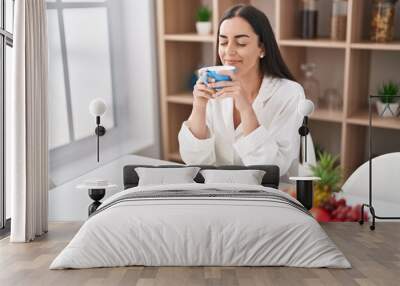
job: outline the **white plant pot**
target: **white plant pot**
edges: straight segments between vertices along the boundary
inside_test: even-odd
[[[384,117],[394,117],[398,115],[399,111],[399,103],[390,103],[388,104],[377,101],[376,104],[378,115]]]
[[[198,34],[201,35],[209,35],[211,33],[211,29],[212,27],[211,22],[196,22],[196,29]]]

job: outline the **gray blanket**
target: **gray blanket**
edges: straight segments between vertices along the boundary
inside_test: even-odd
[[[288,198],[278,193],[274,192],[255,190],[246,190],[234,191],[212,188],[205,188],[201,190],[174,190],[152,191],[145,191],[131,192],[103,205],[96,211],[92,213],[91,217],[112,207],[123,202],[132,201],[139,201],[159,199],[170,199],[179,200],[202,199],[210,200],[211,199],[224,199],[228,198],[231,200],[240,200],[244,199],[248,200],[255,199],[259,201],[261,200],[285,204],[290,206],[312,217],[310,213],[303,205],[296,201]]]

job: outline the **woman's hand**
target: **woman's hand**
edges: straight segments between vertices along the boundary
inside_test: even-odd
[[[194,99],[193,104],[195,106],[201,107],[205,107],[206,106],[209,99],[214,99],[213,95],[215,94],[215,90],[206,86],[201,79],[202,78],[199,78],[196,83],[193,90],[193,95]]]
[[[216,92],[212,89],[207,87],[203,82],[200,78],[196,83],[193,90],[193,108],[191,113],[187,121],[187,124],[190,130],[196,138],[200,139],[204,139],[208,138],[209,134],[208,129],[206,125],[206,108],[208,100],[213,98],[212,96]]]
[[[225,75],[230,76],[231,81],[222,81],[208,84],[210,88],[219,88],[216,93],[212,95],[212,98],[220,98],[231,97],[234,99],[234,103],[237,110],[242,113],[247,111],[252,107],[248,99],[248,97],[240,82],[232,71],[219,71],[219,73]]]
[[[249,97],[246,92],[243,88],[241,83],[232,71],[222,71],[218,73],[230,76],[232,81],[223,81],[207,84],[212,88],[222,88],[213,95],[213,98],[217,98],[232,97],[234,101],[235,107],[240,113],[241,120],[243,132],[245,136],[249,134],[260,126],[256,115],[252,107],[252,105],[248,99]]]

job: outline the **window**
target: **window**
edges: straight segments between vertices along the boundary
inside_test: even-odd
[[[50,150],[73,143],[89,136],[93,135],[93,118],[88,112],[88,107],[91,100],[99,97],[105,100],[109,110],[102,119],[102,125],[108,129],[114,127],[112,77],[108,20],[107,1],[95,0],[89,1],[63,0],[51,1],[47,0],[47,9],[49,48],[49,146]]]
[[[10,196],[5,187],[5,140],[5,124],[4,120],[6,99],[9,95],[11,91],[11,79],[12,57],[13,35],[13,28],[14,0],[0,0],[0,57],[1,61],[0,76],[0,93],[1,97],[0,104],[0,226],[1,230],[0,235],[4,232],[9,230],[10,206]]]
[[[155,49],[153,1],[111,0],[47,0],[49,60],[49,169],[50,189],[58,190],[66,184],[123,156],[147,148],[158,148],[158,133],[156,80]],[[89,104],[91,100],[98,97],[102,98],[107,104],[107,112],[101,117],[101,123],[108,131],[100,140],[100,162],[96,160],[95,120],[89,112]]]

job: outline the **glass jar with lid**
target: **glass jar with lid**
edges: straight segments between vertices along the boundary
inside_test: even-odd
[[[317,0],[302,0],[301,5],[300,15],[301,25],[301,38],[308,39],[316,38],[317,36],[318,15],[317,4]]]
[[[339,93],[339,91],[335,88],[327,88],[324,93],[324,97],[326,102],[326,107],[329,112],[332,112],[340,110],[342,107],[342,98]]]
[[[307,63],[305,64],[301,64],[301,69],[304,73],[302,78],[301,81],[305,94],[306,98],[312,101],[313,102],[316,109],[321,107],[322,104],[320,96],[320,85],[318,80],[314,77],[314,73],[316,68],[316,64],[312,63]]]
[[[374,0],[373,3],[371,22],[371,40],[377,42],[388,42],[393,40],[394,27],[395,5],[398,0]]]
[[[346,38],[347,15],[347,0],[334,0],[332,6],[331,28],[331,40],[344,41]]]

